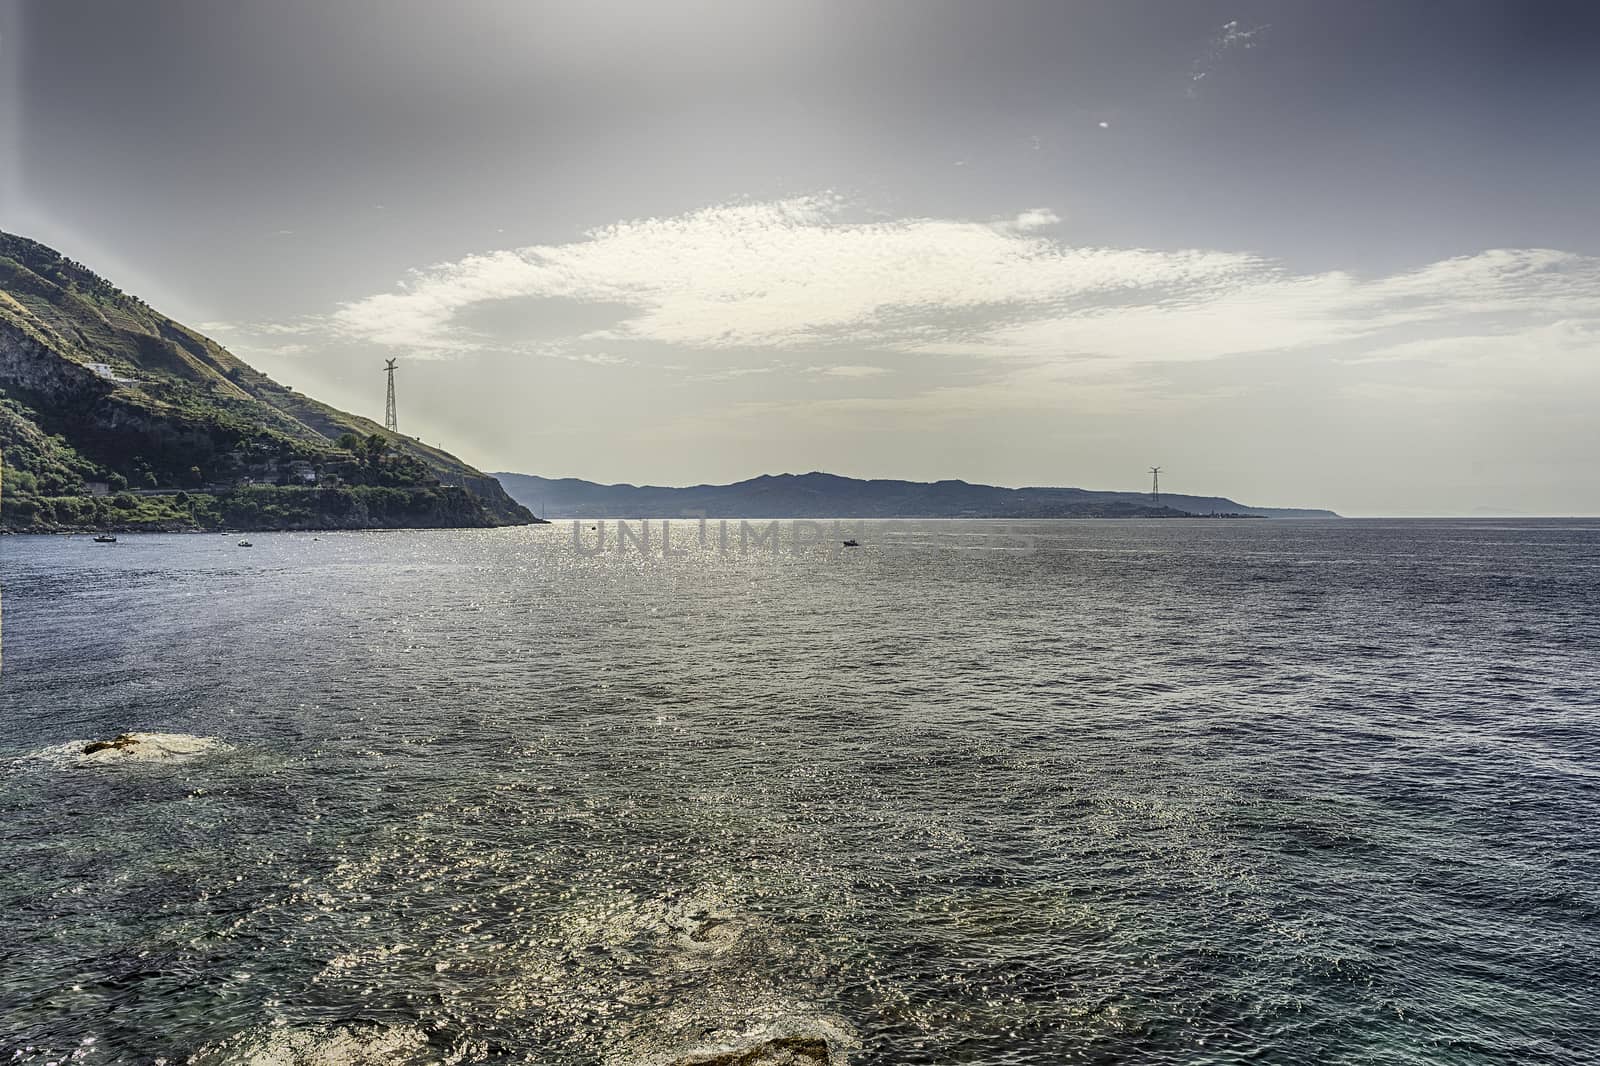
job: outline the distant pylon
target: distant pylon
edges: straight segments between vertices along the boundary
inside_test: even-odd
[[[397,432],[397,420],[394,376],[396,365],[396,359],[387,359],[386,363],[387,385],[385,421],[385,428],[391,432]]]
[[[1152,485],[1151,494],[1153,506],[1160,506],[1159,473],[1161,469],[1158,465],[1149,469],[1152,474]]]

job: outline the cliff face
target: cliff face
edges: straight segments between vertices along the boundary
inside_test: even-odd
[[[534,518],[492,479],[451,455],[285,388],[200,334],[158,313],[88,270],[35,241],[0,232],[0,445],[8,471],[0,527],[20,529],[114,525],[124,528],[197,526],[248,519],[252,528],[336,528],[524,524]],[[182,505],[126,504],[130,493],[137,499],[183,495]]]

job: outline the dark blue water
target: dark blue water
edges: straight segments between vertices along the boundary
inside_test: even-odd
[[[983,523],[867,527],[860,550],[722,554],[713,541],[670,560],[576,554],[567,529],[255,537],[251,550],[223,537],[9,538],[0,547],[5,653],[0,718],[0,1061],[114,1063],[655,1062],[772,1033],[818,1033],[851,1063],[1570,1063],[1600,1061],[1600,522],[1039,522],[1022,541]],[[179,759],[83,759],[79,744],[128,730],[178,735]]]

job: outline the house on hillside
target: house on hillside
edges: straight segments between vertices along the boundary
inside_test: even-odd
[[[284,478],[287,483],[296,484],[316,484],[318,480],[318,474],[313,464],[304,460],[293,460],[284,465]]]

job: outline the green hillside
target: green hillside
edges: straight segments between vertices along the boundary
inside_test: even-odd
[[[279,385],[200,334],[158,313],[85,267],[36,242],[0,231],[0,446],[6,469],[0,528],[13,531],[64,528],[324,528],[484,526],[527,523],[535,519],[490,477],[450,455]]]

